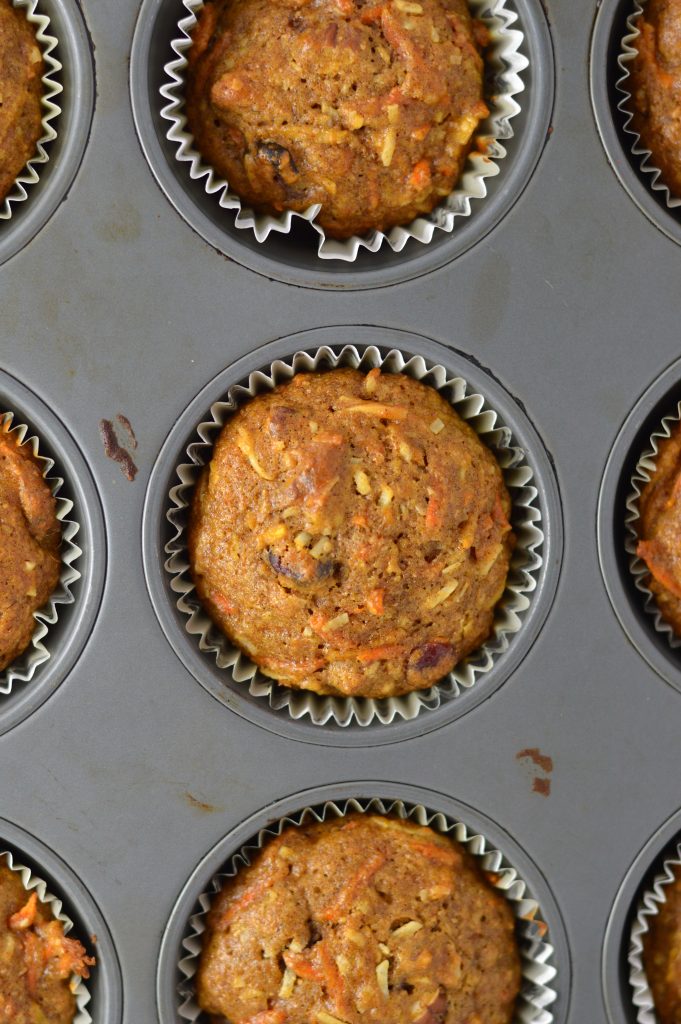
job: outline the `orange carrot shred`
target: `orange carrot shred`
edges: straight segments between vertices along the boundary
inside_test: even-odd
[[[30,927],[35,923],[38,897],[36,892],[33,892],[24,906],[14,914],[9,917],[8,925],[11,930],[24,930]]]
[[[446,865],[451,865],[455,864],[461,860],[460,855],[453,849],[444,848],[432,843],[424,843],[414,842],[410,844],[412,849],[429,860]]]
[[[384,611],[384,590],[381,588],[372,589],[367,596],[366,604],[369,611],[375,615],[382,615]]]
[[[306,956],[287,951],[282,955],[286,966],[302,979],[320,982],[323,980],[323,975],[310,961]]]
[[[431,170],[430,163],[425,159],[418,162],[414,167],[410,176],[409,181],[412,186],[419,190],[427,188],[431,180]]]
[[[343,980],[337,965],[325,943],[319,943],[319,954],[324,976],[324,980],[327,994],[333,1003],[336,1014],[343,1017],[347,1014],[347,1004]]]
[[[362,648],[358,649],[354,652],[356,659],[365,664],[383,660],[389,660],[393,658],[398,658],[406,653],[408,649],[407,645],[401,644],[393,644],[370,648]]]
[[[366,863],[345,885],[341,891],[335,903],[323,910],[319,916],[324,920],[332,922],[338,919],[343,913],[346,903],[350,902],[361,888],[366,885],[386,860],[386,855],[378,851]]]

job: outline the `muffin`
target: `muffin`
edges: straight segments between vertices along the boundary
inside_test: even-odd
[[[651,918],[649,932],[644,936],[643,951],[643,965],[652,995],[659,1024],[678,1024],[681,1020],[681,877],[677,867],[674,881],[664,887],[665,899],[657,915]]]
[[[250,867],[244,868],[224,886],[209,913],[197,979],[197,1002],[216,1024],[360,1024],[369,1020],[404,1024],[511,1024],[522,975],[512,910],[459,844],[428,828],[379,816],[359,814],[288,830],[261,851]]]
[[[56,516],[56,503],[48,485],[44,479],[38,462],[28,445],[20,445],[7,427],[0,424],[0,670],[4,669],[28,647],[35,627],[34,612],[43,606],[58,584],[60,573],[61,526]]]
[[[198,596],[217,626],[267,674],[286,686],[337,696],[388,697],[431,686],[484,641],[492,632],[495,606],[504,591],[514,539],[508,519],[511,503],[495,456],[437,391],[402,374],[337,369],[324,373],[301,374],[248,402],[227,421],[192,494],[188,533],[189,559]]]
[[[655,471],[641,493],[639,504],[640,515],[637,554],[645,563],[651,574],[648,585],[655,598],[661,614],[677,634],[681,635],[681,423],[674,428],[670,438],[660,441]]]
[[[322,204],[316,221],[330,237],[343,238],[406,223],[427,212],[449,194],[460,175],[478,123],[489,114],[483,99],[483,51],[487,30],[472,18],[464,0],[391,0],[375,4],[367,0],[321,0],[313,5],[300,0],[208,0],[200,13],[188,56],[186,107],[188,127],[204,160],[228,181],[230,189],[258,211],[276,215],[285,209],[300,212],[314,204]]]
[[[639,135],[644,146],[652,152],[652,160],[661,171],[663,181],[675,196],[681,197],[681,0],[649,0],[637,24],[641,34],[636,44],[638,52],[632,63],[632,96],[634,109],[632,127]]]
[[[34,31],[22,10],[14,8],[8,0],[0,0],[0,202],[6,197],[26,163],[35,154],[37,142],[43,134],[41,105],[42,77],[44,70],[43,58],[37,44]]]
[[[95,960],[87,955],[80,942],[64,936],[64,927],[39,900],[35,891],[29,894],[22,884],[20,875],[2,863],[0,867],[0,1021],[15,1024],[72,1024],[76,1011],[76,1003],[70,982],[74,974],[86,979]]]

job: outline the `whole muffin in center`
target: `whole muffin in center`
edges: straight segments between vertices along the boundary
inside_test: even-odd
[[[489,636],[493,627],[494,609],[505,587],[513,541],[508,518],[511,503],[495,456],[437,391],[405,375],[338,369],[329,372],[302,374],[245,404],[225,425],[194,491],[189,526],[190,563],[199,596],[217,625],[267,674],[285,685],[331,695],[378,697],[397,695],[432,685]]]
[[[44,66],[33,28],[26,19],[23,9],[15,9],[8,0],[0,0],[0,202],[4,199],[26,163],[35,153],[37,143],[43,133],[41,105],[42,77]]]
[[[477,125],[488,113],[483,98],[483,60],[480,52],[487,36],[482,24],[473,21],[465,0],[316,0],[209,0],[201,11],[188,56],[186,103],[188,125],[203,159],[227,179],[231,190],[258,210],[276,215],[286,208],[300,212],[313,204],[323,204],[317,222],[333,237],[342,238],[409,222],[431,209],[450,192],[459,177]]]
[[[198,1003],[219,1024],[366,1024],[510,1024],[520,986],[521,969],[512,908],[480,870],[474,859],[457,843],[431,829],[380,816],[359,814],[288,830],[265,847],[252,864],[226,883],[209,913],[197,981]]]

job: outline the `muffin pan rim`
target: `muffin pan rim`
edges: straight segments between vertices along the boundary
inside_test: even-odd
[[[470,831],[477,830],[499,850],[528,885],[530,895],[538,901],[542,919],[548,923],[551,944],[554,950],[553,960],[557,970],[557,1000],[549,1005],[553,1024],[567,1024],[572,984],[570,944],[559,904],[543,872],[523,846],[502,826],[482,812],[451,795],[422,786],[370,779],[353,781],[340,781],[299,791],[265,805],[223,833],[222,837],[207,851],[193,869],[173,903],[158,949],[156,976],[156,1004],[159,1024],[179,1020],[176,1014],[176,986],[183,939],[189,917],[197,900],[230,857],[262,829],[293,813],[331,801],[336,802],[377,798],[390,802],[402,799],[406,804],[422,805],[429,811],[463,822]]]
[[[134,32],[130,62],[129,91],[138,142],[151,172],[162,192],[182,219],[217,252],[270,279],[308,288],[358,290],[385,287],[420,277],[449,263],[480,241],[500,223],[523,194],[536,169],[548,139],[555,94],[555,67],[551,34],[541,0],[514,0],[513,7],[519,15],[519,26],[531,51],[528,85],[521,95],[521,112],[514,121],[519,144],[504,160],[505,166],[498,178],[489,179],[489,194],[467,220],[446,237],[411,250],[415,255],[405,258],[403,253],[392,254],[388,266],[381,268],[380,262],[387,254],[370,254],[366,269],[352,269],[354,264],[339,266],[337,261],[320,260],[313,254],[312,267],[295,266],[267,252],[267,244],[246,244],[239,229],[227,230],[200,209],[185,187],[183,168],[177,161],[165,137],[164,121],[160,114],[161,100],[150,66],[150,52],[157,20],[163,5],[159,0],[142,0]],[[159,82],[166,60],[162,60],[159,70]],[[218,215],[227,213],[218,207]]]
[[[424,336],[396,329],[364,325],[314,328],[267,343],[226,367],[204,386],[176,420],[159,453],[151,473],[145,497],[142,525],[143,559],[146,583],[153,609],[167,641],[192,676],[214,699],[248,720],[276,734],[313,744],[344,747],[380,746],[428,733],[461,717],[493,695],[518,668],[536,640],[552,606],[562,565],[563,538],[562,503],[552,462],[537,431],[520,404],[491,373],[465,355]],[[541,565],[527,611],[509,650],[500,655],[487,677],[463,694],[433,710],[426,709],[414,719],[364,726],[330,727],[295,720],[286,713],[275,712],[252,697],[230,678],[229,670],[219,669],[179,622],[165,563],[164,531],[168,489],[175,483],[175,470],[196,427],[212,404],[223,397],[230,386],[278,357],[292,355],[297,349],[315,349],[325,344],[340,347],[344,344],[376,344],[380,348],[396,347],[442,365],[455,375],[460,374],[479,392],[513,432],[515,444],[531,450],[534,481],[542,496],[544,540]]]
[[[5,371],[0,368],[0,405],[15,413],[18,421],[28,424],[30,432],[39,438],[42,453],[54,458],[53,475],[63,476],[65,496],[72,493],[74,500],[74,511],[69,515],[81,525],[75,540],[82,551],[77,563],[81,578],[73,585],[75,601],[60,608],[59,622],[50,629],[59,628],[59,636],[50,642],[48,632],[46,645],[50,650],[50,658],[36,668],[34,676],[28,683],[15,682],[12,693],[0,697],[0,735],[7,732],[33,714],[59,687],[70,674],[83,652],[96,623],[103,594],[107,568],[106,530],[100,498],[86,459],[66,426],[55,412],[48,408],[40,397]]]

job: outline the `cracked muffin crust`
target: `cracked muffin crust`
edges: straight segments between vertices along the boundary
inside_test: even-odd
[[[495,890],[471,856],[458,843],[428,828],[378,815],[352,814],[339,819],[287,829],[258,853],[251,867],[241,868],[216,897],[209,915],[197,980],[198,1003],[216,1024],[364,1024],[369,1020],[397,1024],[510,1024],[520,986],[521,969],[512,911],[505,897]]]
[[[664,887],[665,901],[661,906],[658,914],[650,919],[650,930],[644,937],[643,952],[644,969],[652,993],[659,1024],[677,1024],[681,1019],[681,876],[677,867],[675,880]]]
[[[632,126],[640,136],[642,143],[652,152],[652,160],[661,171],[663,181],[675,196],[681,197],[681,0],[649,0],[637,24],[641,34],[636,44],[638,52],[632,64],[632,93],[634,108]]]
[[[43,606],[58,584],[60,571],[61,526],[56,516],[55,500],[28,445],[18,445],[6,427],[0,425],[0,670],[4,669],[29,646],[35,626],[34,612]]]
[[[224,426],[192,495],[188,537],[190,561],[198,595],[218,627],[267,674],[287,686],[341,696],[387,697],[429,687],[487,638],[493,629],[494,609],[505,587],[514,539],[508,519],[511,503],[495,456],[437,391],[404,375],[341,369],[300,375],[245,404]]]
[[[36,144],[43,134],[41,105],[42,77],[44,70],[43,59],[37,44],[34,31],[21,9],[15,9],[8,0],[0,0],[0,202],[4,199],[28,160],[35,154]]]
[[[672,627],[677,634],[681,636],[681,423],[674,430],[670,437],[661,441],[659,445],[655,471],[641,492],[639,503],[640,516],[637,554],[646,564],[651,574],[648,584],[663,617]]]
[[[76,1011],[76,1003],[70,982],[74,975],[87,978],[90,968],[95,962],[79,941],[65,936],[63,923],[54,917],[46,906],[40,902],[36,892],[27,893],[17,872],[0,862],[0,1021],[9,1024],[72,1024]]]
[[[487,40],[485,27],[472,19],[465,0],[318,0],[208,0],[200,13],[189,52],[186,103],[188,127],[204,160],[229,182],[229,188],[257,210],[275,215],[286,209],[301,212],[313,204],[323,204],[316,220],[331,237],[343,238],[406,223],[429,211],[449,193],[460,176],[477,124],[489,114],[483,99],[483,48]]]

